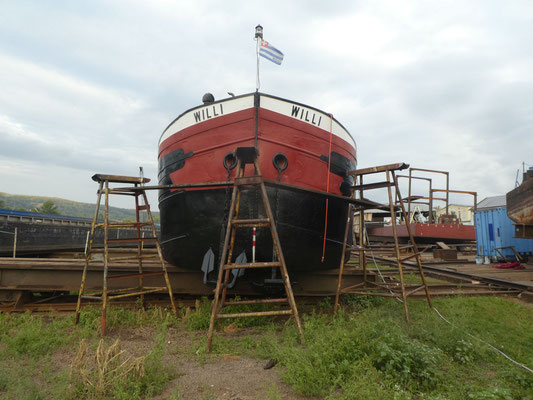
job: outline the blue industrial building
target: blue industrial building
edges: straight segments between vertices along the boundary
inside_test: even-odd
[[[477,255],[481,257],[488,257],[492,260],[501,259],[501,257],[496,250],[497,248],[506,258],[514,260],[516,259],[513,248],[521,255],[529,256],[533,255],[533,239],[522,239],[514,237],[515,228],[514,223],[507,215],[506,208],[506,195],[487,198],[478,203],[475,213],[475,224],[477,247]]]

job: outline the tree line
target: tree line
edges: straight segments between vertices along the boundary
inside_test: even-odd
[[[95,204],[79,202],[57,198],[52,199],[44,197],[20,195],[12,195],[0,192],[0,209],[7,209],[21,211],[26,211],[73,217],[87,218],[92,219],[94,215]],[[135,221],[135,210],[110,206],[109,211],[110,219],[116,221]],[[152,211],[153,218],[156,223],[159,223],[159,212]]]
[[[20,211],[28,211],[35,212],[44,213],[48,214],[61,215],[53,201],[49,200],[46,200],[40,207],[36,207],[29,209],[25,209],[21,207],[20,207],[15,210]],[[10,208],[6,206],[5,202],[2,200],[0,200],[0,208],[6,209],[10,209]]]

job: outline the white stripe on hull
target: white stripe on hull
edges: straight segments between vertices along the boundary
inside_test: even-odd
[[[330,125],[334,135],[344,140],[356,148],[355,142],[349,134],[338,122],[333,119],[331,127],[331,119],[329,115],[315,109],[307,107],[303,105],[297,104],[291,102],[265,96],[261,96],[260,107],[284,115],[291,117],[329,132],[330,132]]]
[[[183,114],[166,129],[160,139],[159,144],[174,134],[182,130],[207,120],[230,114],[236,112],[253,107],[254,102],[253,94],[248,96],[218,102],[193,109]]]
[[[195,108],[186,112],[171,124],[163,133],[160,139],[159,144],[173,135],[189,127],[208,120],[254,107],[254,94],[250,94],[245,96],[223,100],[215,103]],[[316,109],[288,101],[263,95],[261,95],[260,102],[260,108],[266,109],[295,119],[329,132],[331,120],[329,115]],[[351,145],[356,148],[355,141],[347,131],[333,118],[331,129],[334,135],[342,139]]]

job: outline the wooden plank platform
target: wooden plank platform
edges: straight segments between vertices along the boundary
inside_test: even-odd
[[[44,292],[61,291],[78,291],[85,261],[83,258],[16,258],[0,257],[0,290]],[[335,294],[338,276],[338,270],[306,272],[290,276],[295,294],[299,296],[330,296]],[[203,272],[198,270],[182,268],[166,264],[173,291],[177,294],[188,294],[196,296],[212,296],[214,287],[203,284]],[[102,284],[103,264],[101,260],[92,260],[88,270],[87,283],[87,290],[101,290]],[[137,273],[137,263],[130,261],[110,262],[109,273],[113,275],[133,273]],[[261,294],[245,279],[238,279],[234,288],[229,290],[229,294],[250,295],[256,295]],[[362,282],[362,271],[350,270],[347,277],[352,285]],[[143,270],[147,272],[160,271],[160,264],[149,261],[143,261]],[[111,284],[112,290],[130,286],[137,281],[133,280],[115,281]],[[147,277],[145,283],[149,286],[160,282],[160,277]]]

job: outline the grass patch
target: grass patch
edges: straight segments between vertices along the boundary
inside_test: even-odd
[[[47,323],[41,318],[32,316],[31,314],[24,314],[18,317],[10,316],[3,319],[2,323],[5,324],[0,335],[0,342],[5,346],[2,350],[12,355],[22,355],[32,357],[41,356],[50,352],[66,342],[67,338],[62,335],[58,335],[57,332],[66,329],[68,323],[66,319],[53,319]]]
[[[297,331],[292,321],[287,321],[282,330],[266,328],[254,337],[231,339],[215,338],[213,352],[224,353],[228,348],[267,359],[275,359],[282,368],[283,379],[302,395],[320,396],[330,399],[350,399],[365,398],[396,399],[426,398],[439,399],[530,399],[533,392],[533,375],[517,367],[465,332],[471,333],[503,350],[511,357],[529,366],[533,366],[533,310],[505,299],[484,297],[480,298],[456,298],[435,299],[434,304],[445,317],[453,322],[455,326],[448,325],[422,301],[409,301],[411,323],[405,323],[402,304],[381,298],[355,296],[344,298],[344,309],[336,317],[320,312],[302,317],[307,347],[299,346]]]
[[[231,323],[245,329],[230,334],[219,332],[215,335],[213,346],[214,357],[224,354],[246,355],[276,361],[283,380],[303,395],[332,399],[533,399],[533,375],[509,362],[466,332],[494,345],[519,362],[533,367],[533,309],[502,298],[434,298],[435,307],[455,325],[448,325],[422,301],[409,301],[411,323],[405,323],[402,305],[394,301],[371,296],[344,296],[342,308],[336,316],[331,315],[331,304],[327,299],[318,305],[315,312],[301,316],[307,347],[300,346],[297,329],[291,319],[284,322],[263,317],[221,321],[222,328]],[[21,400],[28,399],[42,399],[151,398],[161,393],[176,376],[176,368],[168,366],[169,346],[168,328],[190,331],[192,347],[179,349],[179,355],[207,362],[212,358],[205,351],[211,306],[211,302],[204,298],[198,303],[195,311],[185,311],[183,319],[175,318],[172,313],[158,308],[134,311],[111,307],[108,314],[108,328],[113,340],[100,344],[99,332],[101,312],[99,308],[83,308],[78,327],[73,327],[73,316],[0,315],[0,398]],[[144,354],[125,353],[117,346],[111,351],[115,339],[125,333],[130,336],[138,328],[150,327],[155,337]],[[77,346],[85,339],[86,347],[76,372],[69,377],[68,364],[75,359]],[[279,388],[265,381],[266,398],[281,399]],[[64,368],[58,370],[56,357],[63,352],[70,354]],[[237,306],[231,312],[258,311],[261,307]],[[177,400],[182,396],[179,388],[168,395]],[[215,396],[206,385],[204,398]],[[98,364],[96,354],[108,363]],[[130,358],[133,366],[127,367]]]
[[[186,327],[190,330],[207,330],[209,327],[212,308],[212,302],[204,296],[201,300],[197,300],[194,311],[188,309],[185,314],[184,321]],[[218,325],[223,328],[231,324],[239,328],[266,326],[270,324],[275,319],[272,317],[257,316],[255,317],[239,318],[218,320]],[[223,313],[242,313],[263,311],[272,310],[274,306],[267,304],[257,304],[255,305],[237,305],[224,307]],[[240,300],[239,296],[232,299],[226,301]]]
[[[149,326],[166,328],[170,326],[176,326],[180,323],[180,319],[171,312],[160,307],[153,307],[145,310],[141,308],[133,310],[111,305],[108,309],[106,320],[106,328],[109,333],[116,329]],[[101,318],[102,314],[101,307],[93,306],[81,308],[78,326],[80,333],[83,337],[89,337],[99,333],[101,324]]]
[[[125,328],[152,327],[159,333],[156,346],[143,356],[143,372],[142,377],[126,374],[124,376],[109,374],[108,379],[113,382],[113,386],[102,391],[88,391],[80,387],[80,381],[74,384],[68,375],[68,361],[59,367],[53,362],[52,355],[60,353],[70,354],[71,359],[75,359],[75,350],[81,341],[86,343],[87,351],[93,351],[100,336],[101,308],[86,307],[81,310],[79,325],[75,327],[73,316],[17,314],[0,314],[0,399],[45,399],[68,398],[72,399],[99,398],[138,398],[143,395],[149,397],[160,392],[175,375],[174,369],[168,367],[163,363],[164,347],[168,327],[177,326],[180,322],[171,312],[158,308],[143,310],[126,310],[119,307],[110,307],[108,313],[108,331],[115,335]],[[95,365],[95,355],[91,357],[91,363]]]
[[[89,348],[85,340],[81,341],[78,351],[72,365],[69,378],[70,384],[66,394],[67,399],[85,399],[94,400],[106,398],[117,399],[128,399],[146,397],[160,394],[166,385],[175,375],[175,371],[162,363],[164,336],[162,336],[157,344],[147,356],[136,357],[129,355],[126,351],[121,350],[119,338],[109,346],[101,339],[94,355],[89,353]]]

